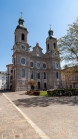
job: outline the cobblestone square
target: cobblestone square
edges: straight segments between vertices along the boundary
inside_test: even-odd
[[[78,98],[76,95],[76,100],[74,96],[70,97],[51,97],[31,96],[25,95],[25,92],[12,92],[10,93],[5,93],[6,97],[7,95],[13,103],[24,112],[25,115],[31,119],[29,120],[31,120],[51,139],[78,139]],[[27,121],[20,119],[22,118],[21,114],[18,118],[17,114],[17,110],[13,110],[16,108],[12,108],[13,113],[14,111],[14,116],[10,111],[10,106],[8,110],[9,115],[9,119],[11,115],[11,123],[13,118],[17,120],[13,120],[13,126],[12,133],[11,131],[9,132],[13,139],[13,133],[19,133],[17,131],[18,128],[20,132],[21,131],[19,135],[22,139],[22,133],[23,129],[27,128],[27,132],[30,134],[33,134],[34,130],[31,130],[29,127],[28,129],[26,124],[25,126],[25,122]],[[4,137],[5,135],[8,139],[8,131],[6,132],[4,128],[4,124],[6,123],[6,119],[5,117],[1,125],[2,127],[1,133],[5,131]],[[17,128],[18,124],[18,122],[20,126],[21,127]],[[1,117],[3,117],[4,112],[3,114],[2,112]],[[3,106],[0,109],[4,109]],[[10,105],[9,102],[8,103],[7,101],[8,105]],[[7,129],[9,130],[12,128],[10,127],[11,128]],[[25,132],[23,134],[27,135],[25,133]],[[14,128],[15,125],[16,128]],[[36,136],[38,136],[37,133]],[[35,136],[34,138],[36,139]],[[22,123],[23,121],[23,125]],[[10,126],[10,122],[9,125]],[[17,135],[19,134],[15,134]],[[9,120],[8,121],[9,123]]]
[[[15,108],[3,95],[0,95],[0,139],[41,139],[34,129],[32,128],[24,118]]]

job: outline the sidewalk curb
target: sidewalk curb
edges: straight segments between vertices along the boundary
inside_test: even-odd
[[[46,135],[40,128],[35,125],[35,123],[33,123],[21,110],[8,98],[3,92],[3,94],[10,103],[17,109],[20,113],[27,121],[32,127],[32,128],[36,129],[35,130],[39,135],[42,139],[51,139],[47,136]]]

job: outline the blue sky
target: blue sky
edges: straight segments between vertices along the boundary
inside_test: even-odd
[[[44,54],[46,51],[46,47],[45,42],[48,35],[48,31],[50,27],[50,23],[54,32],[54,36],[58,37],[57,38],[57,39],[65,35],[66,35],[66,31],[68,28],[68,24],[70,24],[74,22],[78,16],[78,0],[0,0],[0,71],[5,71],[6,69],[6,65],[12,63],[12,53],[11,49],[14,43],[14,31],[16,27],[18,24],[18,20],[20,16],[20,12],[22,11],[23,13],[23,17],[25,21],[25,23],[24,23],[27,28],[29,32],[28,37],[28,42],[33,48],[35,45],[37,41],[43,49]]]

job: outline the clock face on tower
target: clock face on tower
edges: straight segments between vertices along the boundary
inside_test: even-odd
[[[26,47],[22,45],[21,47],[23,51],[26,50]]]

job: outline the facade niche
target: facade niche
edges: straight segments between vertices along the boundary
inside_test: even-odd
[[[46,64],[44,62],[43,67],[44,68],[46,68]]]
[[[30,62],[30,67],[33,67],[33,62]]]

